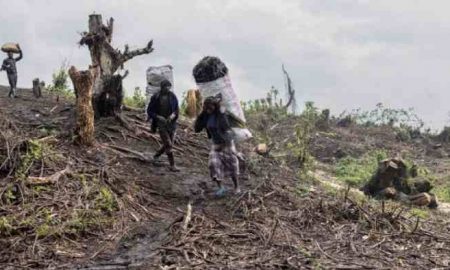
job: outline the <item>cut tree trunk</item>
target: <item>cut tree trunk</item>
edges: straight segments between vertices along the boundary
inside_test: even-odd
[[[114,21],[112,17],[105,26],[103,23],[102,15],[98,14],[93,14],[89,16],[89,32],[83,33],[80,42],[81,45],[87,45],[90,51],[92,65],[95,70],[95,80],[93,90],[93,104],[96,117],[115,116],[119,113],[122,105],[123,97],[123,92],[122,81],[126,75],[122,76],[115,73],[120,69],[123,69],[124,63],[136,56],[152,53],[153,49],[153,43],[151,40],[145,48],[130,51],[128,45],[125,45],[124,52],[113,48],[111,44],[112,38]]]
[[[91,69],[87,71],[78,71],[73,65],[69,70],[69,75],[72,81],[74,86],[74,90],[76,94],[76,107],[77,119],[75,132],[76,136],[76,142],[83,145],[89,146],[93,145],[95,140],[94,131],[94,112],[92,104],[93,86],[95,78],[95,71]]]
[[[40,98],[42,95],[42,89],[45,85],[43,81],[42,83],[39,79],[40,78],[35,78],[32,82],[33,86],[32,90],[35,97],[36,98]]]

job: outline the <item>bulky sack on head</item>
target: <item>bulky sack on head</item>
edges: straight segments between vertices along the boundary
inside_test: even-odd
[[[152,66],[147,69],[146,74],[147,79],[146,96],[146,101],[147,105],[150,100],[151,96],[156,93],[160,90],[160,85],[163,80],[168,80],[170,81],[172,85],[172,90],[174,87],[173,66],[169,65],[165,65],[163,66]]]
[[[232,129],[235,141],[244,141],[252,138],[251,132],[245,128],[246,121],[245,116],[238,97],[232,86],[230,78],[228,74],[228,69],[224,63],[219,58],[215,57],[207,56],[200,61],[193,69],[193,74],[200,92],[205,97],[221,95],[222,97],[221,102],[221,106],[225,112],[227,112],[230,116]]]
[[[224,76],[228,74],[228,69],[224,63],[217,57],[210,56],[206,56],[194,67],[193,71],[193,75],[197,83],[203,83],[213,81]]]
[[[2,51],[6,53],[10,52],[13,53],[19,53],[20,51],[16,43],[5,43],[1,48]]]

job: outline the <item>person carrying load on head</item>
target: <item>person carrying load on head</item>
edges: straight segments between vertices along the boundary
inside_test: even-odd
[[[233,182],[235,191],[237,194],[241,192],[238,181],[239,173],[239,161],[236,155],[232,131],[227,113],[222,112],[220,108],[221,97],[219,94],[218,96],[206,98],[203,104],[203,110],[197,118],[194,125],[195,132],[198,133],[205,129],[209,138],[212,142],[212,146],[210,151],[208,163],[211,179],[218,184],[217,196],[223,196],[226,191],[222,183],[223,178],[231,178]]]
[[[7,52],[8,57],[4,60],[0,69],[0,71],[6,70],[4,71],[6,71],[10,87],[10,91],[7,97],[14,98],[16,97],[16,92],[17,80],[18,78],[17,73],[16,62],[20,61],[23,57],[23,54],[19,44],[16,44],[15,48],[19,54],[18,58],[14,58],[13,51],[5,49],[5,45],[2,49],[3,51]]]
[[[170,165],[169,170],[176,172],[180,170],[175,165],[174,156],[172,151],[179,112],[178,100],[175,94],[171,90],[172,84],[167,80],[163,80],[161,83],[161,90],[152,96],[147,109],[148,118],[152,120],[151,127],[152,132],[156,132],[158,129],[162,143],[162,147],[158,150],[154,156],[154,160],[158,161],[160,157],[163,153],[166,153],[168,157]]]

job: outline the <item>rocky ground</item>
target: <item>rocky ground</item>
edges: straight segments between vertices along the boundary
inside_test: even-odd
[[[255,131],[263,127],[275,144],[270,156],[262,157],[250,151],[257,140],[239,147],[248,156],[243,177],[244,192],[240,195],[228,194],[223,198],[216,198],[207,171],[208,143],[204,134],[193,134],[189,120],[182,119],[175,150],[180,173],[169,172],[164,165],[156,167],[149,159],[160,144],[158,137],[150,133],[143,113],[125,110],[124,115],[130,125],[125,128],[114,119],[102,119],[96,123],[97,144],[90,149],[73,145],[73,106],[70,100],[46,93],[42,99],[34,99],[29,90],[21,90],[17,99],[7,99],[5,88],[0,88],[1,143],[0,192],[0,265],[6,269],[31,268],[78,269],[367,269],[415,269],[448,268],[450,264],[450,238],[448,218],[444,213],[427,211],[427,216],[414,215],[415,209],[392,202],[372,201],[344,188],[331,190],[320,183],[332,178],[334,163],[344,156],[359,156],[372,149],[384,148],[391,153],[406,153],[444,179],[447,174],[448,145],[438,145],[432,141],[399,142],[394,134],[383,128],[367,130],[362,127],[342,128],[333,126],[328,130],[315,132],[312,139],[311,150],[316,160],[316,167],[321,169],[322,181],[318,181],[299,173],[297,161],[286,147],[294,138],[295,116],[275,123],[268,117],[250,116]]]

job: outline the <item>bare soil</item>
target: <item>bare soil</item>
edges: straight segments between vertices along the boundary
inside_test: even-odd
[[[294,162],[285,162],[279,158],[259,156],[251,152],[251,143],[239,146],[247,157],[246,170],[242,177],[243,193],[237,196],[230,192],[223,198],[216,198],[207,172],[208,144],[205,134],[193,134],[190,121],[182,119],[177,136],[176,157],[181,173],[169,172],[165,165],[155,166],[149,159],[161,143],[157,136],[149,132],[149,127],[142,112],[124,111],[124,118],[132,125],[126,128],[110,117],[96,122],[96,146],[89,149],[74,145],[72,133],[74,114],[72,101],[44,93],[44,98],[35,100],[28,89],[20,91],[18,99],[8,99],[6,90],[0,87],[0,104],[3,137],[2,158],[7,158],[12,143],[32,138],[48,142],[56,155],[62,155],[58,162],[32,165],[27,176],[50,175],[70,166],[72,173],[49,185],[46,190],[36,193],[14,177],[14,166],[1,177],[0,187],[3,191],[14,182],[23,190],[23,200],[14,204],[0,203],[0,215],[7,216],[23,213],[21,219],[44,206],[53,212],[52,218],[62,220],[52,228],[62,228],[67,214],[81,209],[86,210],[95,206],[95,198],[88,197],[78,175],[83,175],[112,190],[118,206],[112,211],[98,213],[109,217],[109,222],[102,226],[92,227],[79,234],[58,233],[40,237],[28,227],[0,236],[0,264],[3,269],[36,268],[70,269],[352,269],[425,269],[450,267],[450,236],[447,215],[434,214],[422,219],[412,216],[407,207],[390,202],[361,202],[344,191],[331,194],[315,183],[300,179]],[[334,128],[330,131],[317,133],[312,146],[314,155],[320,162],[333,163],[338,149],[356,157],[372,147],[392,147],[392,151],[411,151],[428,164],[438,163],[435,168],[445,169],[440,161],[446,158],[436,158],[434,151],[427,151],[434,143],[400,144],[387,131],[363,131]],[[278,125],[283,129],[273,129],[281,142],[291,139],[295,119],[288,119]]]

